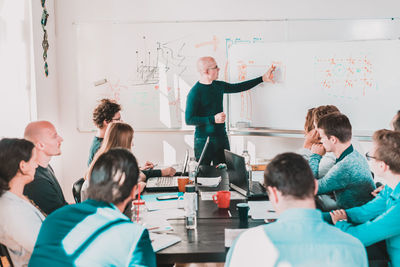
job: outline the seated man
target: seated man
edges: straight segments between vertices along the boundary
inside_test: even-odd
[[[302,155],[307,161],[313,153],[311,151],[312,144],[320,143],[320,137],[316,129],[316,125],[317,125],[321,117],[334,112],[339,112],[339,110],[336,106],[332,105],[325,105],[315,108],[309,109],[306,117],[305,127],[304,125],[305,131],[305,140],[302,149],[298,153]],[[318,173],[319,177],[323,177],[335,163],[336,159],[334,154],[331,152],[329,152],[324,154],[321,160],[319,165],[319,169]]]
[[[30,261],[29,266],[156,266],[156,260],[147,229],[142,226],[133,222],[122,213],[128,203],[132,201],[133,197],[136,193],[139,170],[135,157],[126,149],[112,149],[99,157],[92,169],[88,192],[89,199],[82,203],[66,206],[56,211],[46,218],[42,226]]]
[[[387,249],[392,266],[400,266],[400,166],[400,132],[396,132],[387,130],[379,130],[373,134],[373,146],[367,156],[371,163],[371,168],[375,174],[384,179],[387,183],[383,190],[371,201],[360,207],[343,210],[339,210],[331,212],[332,222],[340,229],[358,238],[365,246],[369,246],[380,241],[385,240]]]
[[[98,130],[93,140],[89,153],[88,165],[89,167],[96,153],[100,148],[104,139],[105,135],[108,125],[112,122],[121,121],[121,106],[116,102],[112,100],[108,99],[102,99],[98,105],[93,112],[93,121],[98,129]],[[169,176],[173,176],[176,172],[175,168],[169,167],[160,170],[158,169],[154,170],[154,164],[147,161],[145,165],[142,169],[142,171],[147,178],[152,177]]]
[[[63,138],[59,136],[54,126],[49,121],[37,121],[28,124],[25,129],[24,138],[34,143],[37,151],[37,160],[38,164],[33,181],[25,186],[24,190],[24,194],[36,204],[44,213],[48,214],[61,207],[68,204],[65,199],[61,188],[53,170],[49,163],[53,156],[57,156],[61,154],[61,149],[60,149]]]
[[[272,223],[253,228],[241,234],[227,254],[226,267],[240,266],[236,263],[243,257],[257,263],[250,266],[263,266],[265,259],[269,257],[271,246],[268,241],[269,238],[277,249],[279,254],[277,258],[278,263],[288,263],[292,266],[368,266],[365,249],[359,240],[339,231],[322,220],[321,212],[315,209],[314,196],[317,190],[317,183],[306,160],[302,156],[292,153],[285,153],[277,156],[268,164],[264,174],[264,183],[268,192],[270,200],[279,216],[278,220]]]
[[[321,118],[318,123],[317,130],[321,138],[322,144],[313,144],[311,150],[314,154],[310,156],[309,163],[315,177],[318,177],[318,172],[320,161],[325,151],[334,153],[336,157],[336,163],[327,173],[327,174],[318,180],[318,194],[323,194],[334,193],[338,208],[349,208],[363,205],[372,199],[371,192],[376,188],[367,162],[364,156],[354,149],[351,143],[352,129],[349,119],[344,114],[336,113],[331,113]]]

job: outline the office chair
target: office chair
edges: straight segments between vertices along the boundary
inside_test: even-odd
[[[73,185],[72,190],[73,196],[76,203],[80,203],[81,201],[81,189],[84,182],[85,181],[84,178],[80,178],[80,179],[76,181]]]
[[[1,267],[5,267],[9,266],[12,267],[14,266],[12,262],[9,254],[7,249],[4,245],[0,243],[0,265]]]

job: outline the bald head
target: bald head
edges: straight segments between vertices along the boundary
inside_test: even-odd
[[[50,122],[46,121],[37,121],[29,123],[26,127],[24,134],[24,138],[34,143],[36,143],[40,141],[44,135],[45,132],[52,129],[56,129],[55,128]]]
[[[214,58],[212,57],[202,57],[198,59],[197,64],[197,68],[200,74],[206,73],[207,71],[210,67],[214,67],[216,64],[216,62]]]
[[[210,57],[200,57],[197,63],[197,67],[200,74],[200,78],[199,82],[205,84],[211,84],[213,81],[218,79],[219,69],[216,62],[214,58]]]
[[[60,149],[61,143],[63,140],[61,136],[59,136],[53,124],[47,121],[37,121],[29,123],[26,127],[24,134],[24,138],[34,143],[39,152],[49,157],[62,154]]]

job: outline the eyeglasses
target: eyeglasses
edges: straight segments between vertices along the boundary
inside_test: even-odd
[[[218,65],[214,66],[216,67],[208,68],[211,69],[219,69]]]
[[[368,151],[365,155],[365,156],[367,159],[368,160],[374,159],[377,160],[377,158],[373,156],[370,155]]]

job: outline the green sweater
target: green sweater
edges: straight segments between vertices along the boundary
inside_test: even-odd
[[[367,161],[358,151],[354,150],[351,144],[336,161],[335,165],[329,170],[327,174],[318,180],[318,194],[323,194],[334,193],[338,207],[341,209],[346,209],[363,205],[372,199],[371,193],[375,188],[371,173]],[[318,177],[318,167],[322,157],[317,154],[312,154],[309,160],[309,163],[315,177]]]
[[[218,113],[223,112],[223,97],[224,93],[235,93],[248,90],[263,82],[262,77],[259,77],[254,79],[240,83],[232,84],[221,81],[214,81],[210,84],[203,84],[199,82],[196,83],[188,94],[185,115],[186,125],[196,125],[195,137],[220,136],[225,136],[226,132],[225,123],[217,124],[215,122],[214,116]]]

